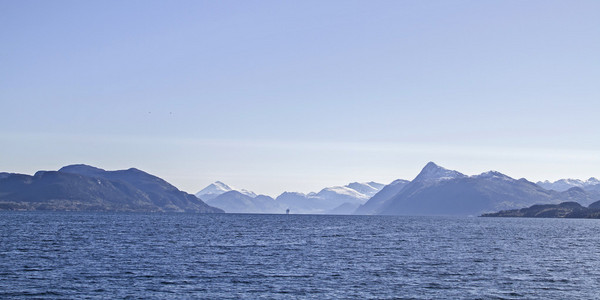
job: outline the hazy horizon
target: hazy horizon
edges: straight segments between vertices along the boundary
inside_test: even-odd
[[[83,163],[109,170],[135,167],[165,179],[182,190],[193,194],[216,180],[273,197],[284,191],[308,192],[358,181],[390,182],[396,179],[413,179],[428,161],[471,175],[491,170],[532,181],[600,177],[600,141],[598,137],[600,102],[600,17],[599,1],[364,1],[293,2],[111,1],[0,1],[0,66],[0,102],[4,114],[0,121],[0,171],[32,174],[38,170],[56,170],[65,165]]]
[[[385,182],[378,182],[374,180],[356,181],[350,181],[343,183],[333,184],[326,186],[317,186],[312,190],[302,191],[294,188],[273,193],[272,194],[256,192],[256,195],[266,195],[275,198],[285,192],[299,192],[305,194],[316,193],[325,188],[340,186],[346,186],[351,183],[355,182],[364,183],[372,182],[387,185],[398,179],[411,181],[419,174],[420,170],[412,176],[404,178],[397,178],[393,180]],[[191,194],[196,194],[201,190],[215,183],[220,182],[228,186],[233,190],[255,192],[242,186],[239,186],[231,184],[222,180],[217,179],[201,187],[194,191],[190,190],[183,190]],[[540,181],[546,181],[553,182],[562,179],[572,179],[584,181],[594,178],[599,179],[596,177],[592,176],[587,178],[569,178],[565,177],[554,180],[549,180],[545,179],[541,180],[532,180],[528,178],[524,178],[530,181],[536,183]],[[488,171],[497,171],[501,173],[499,170],[489,170],[476,173],[465,173],[460,170],[454,170],[462,173],[468,176],[474,176],[479,175]],[[59,168],[44,170],[37,170],[24,174],[31,175],[38,171],[54,171],[60,169]],[[129,168],[113,169],[106,169],[95,165],[91,167],[95,167],[109,171],[114,171],[127,169]],[[525,177],[512,177],[515,179],[520,179]],[[158,174],[151,174],[160,177]],[[438,165],[440,167],[445,168],[444,166]],[[135,168],[135,165],[130,167]]]

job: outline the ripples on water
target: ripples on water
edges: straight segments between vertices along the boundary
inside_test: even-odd
[[[203,298],[212,299],[235,298],[379,298],[516,298],[595,298],[600,282],[600,249],[600,220],[454,218],[432,217],[271,215],[217,215],[169,214],[0,212],[0,298],[26,297],[59,298]]]

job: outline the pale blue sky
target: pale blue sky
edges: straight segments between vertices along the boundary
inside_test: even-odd
[[[136,167],[158,175],[186,191],[194,193],[215,180],[274,196],[286,190],[307,192],[354,181],[378,181],[386,183],[398,178],[412,179],[429,160],[471,175],[493,169],[514,177],[533,180],[600,176],[600,1],[23,1],[0,1],[0,171],[32,173],[40,169],[56,169],[70,163],[85,163],[108,169]]]

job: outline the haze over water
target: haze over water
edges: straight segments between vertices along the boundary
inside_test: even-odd
[[[109,297],[161,298],[174,297],[214,299],[299,298],[405,298],[428,299],[432,298],[567,299],[595,298],[600,281],[600,266],[596,257],[600,250],[600,223],[596,220],[466,218],[373,216],[188,214],[1,212],[0,220],[0,298],[102,298]]]

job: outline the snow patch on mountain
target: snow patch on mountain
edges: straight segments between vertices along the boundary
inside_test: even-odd
[[[364,183],[354,182],[347,185],[346,186],[346,187],[356,191],[364,195],[371,197],[381,190],[385,185],[383,184],[378,183],[374,182],[366,182]]]
[[[354,182],[344,186],[335,186],[325,188],[316,193],[312,192],[307,194],[292,192],[284,192],[275,199],[295,213],[310,213],[314,214],[327,213],[335,213],[348,212],[369,200],[374,195],[386,185],[375,182],[368,182],[364,183]]]
[[[496,171],[489,171],[478,175],[470,176],[472,178],[478,178],[493,179],[511,181],[512,181],[516,180],[506,175]]]
[[[368,200],[369,196],[359,192],[353,189],[346,186],[334,186],[336,187],[331,187],[325,188],[315,195],[318,197],[326,197],[326,195],[334,194],[337,196],[345,196],[358,199],[363,199]]]
[[[429,162],[422,170],[413,181],[415,182],[438,181],[453,179],[458,178],[465,177],[467,176],[455,170],[449,170],[439,166],[433,162]]]
[[[195,196],[201,199],[206,200],[210,200],[215,198],[218,196],[231,191],[237,191],[244,195],[254,198],[258,195],[253,192],[243,189],[237,189],[226,184],[220,181],[216,181],[195,194]]]
[[[565,191],[571,188],[576,187],[583,188],[583,189],[600,184],[600,180],[593,177],[586,180],[574,179],[561,179],[553,182],[547,181],[549,180],[536,182],[538,185],[544,188],[553,190],[558,191]]]

